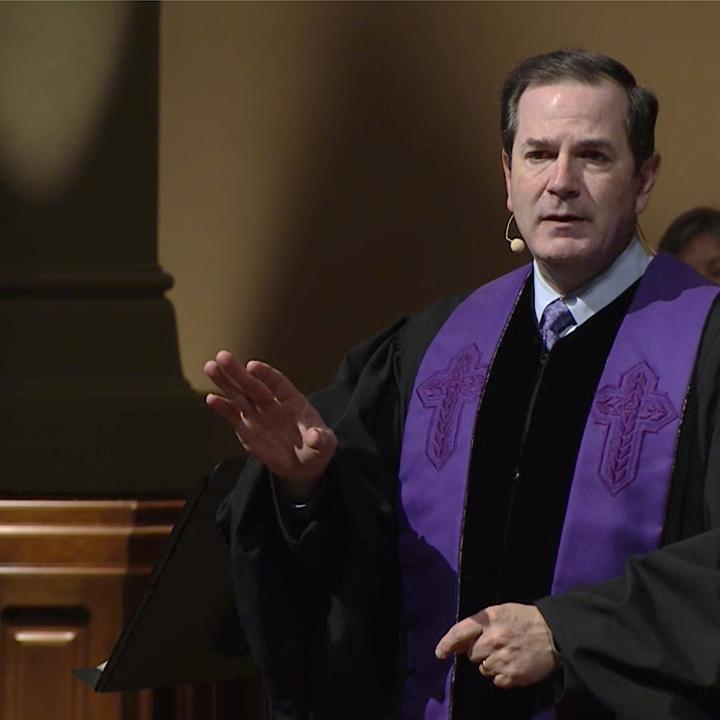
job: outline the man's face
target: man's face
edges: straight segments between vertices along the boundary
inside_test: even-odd
[[[624,90],[608,80],[595,86],[571,82],[529,87],[520,97],[516,132],[510,164],[503,151],[508,209],[514,213],[520,231],[546,279],[562,292],[571,292],[606,269],[626,247],[633,233],[637,215],[646,207],[659,167],[659,156],[651,157],[637,175],[625,128],[627,100]]]

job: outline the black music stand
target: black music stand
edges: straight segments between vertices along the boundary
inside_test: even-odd
[[[73,671],[75,675],[97,692],[105,692],[220,681],[250,677],[257,674],[247,653],[247,646],[236,618],[232,591],[228,549],[215,528],[215,511],[220,501],[232,488],[243,462],[239,457],[220,463],[210,478],[206,478],[188,500],[153,571],[144,597],[121,634],[107,662],[97,668]]]

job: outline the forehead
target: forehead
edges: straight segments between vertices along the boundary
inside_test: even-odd
[[[517,117],[516,142],[522,142],[529,137],[553,137],[557,134],[602,137],[607,140],[620,142],[626,137],[627,97],[625,91],[615,83],[608,80],[595,85],[572,82],[530,86],[523,92],[518,102]]]

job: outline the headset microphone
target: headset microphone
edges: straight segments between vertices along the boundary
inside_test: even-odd
[[[524,240],[520,237],[510,238],[509,235],[510,226],[514,218],[514,214],[511,214],[506,226],[505,235],[506,240],[509,244],[510,250],[514,253],[520,253],[524,251],[526,247]]]

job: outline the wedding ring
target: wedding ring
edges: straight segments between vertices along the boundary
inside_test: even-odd
[[[485,660],[483,660],[480,664],[479,669],[482,675],[483,675],[488,678],[493,677],[493,673],[489,670],[485,664]]]

